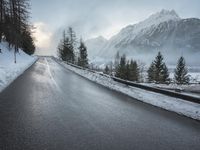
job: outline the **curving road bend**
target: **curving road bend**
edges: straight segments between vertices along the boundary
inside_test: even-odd
[[[85,79],[62,67],[50,58],[41,57],[35,64],[16,80],[6,89],[0,95],[0,150],[137,150],[153,150],[158,149],[165,150],[199,150],[200,146],[200,122],[169,112],[135,100],[129,97],[103,87]]]

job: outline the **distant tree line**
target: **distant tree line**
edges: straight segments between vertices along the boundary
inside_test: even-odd
[[[85,45],[85,44],[81,38],[79,43],[77,40],[76,35],[74,31],[70,26],[67,31],[63,31],[63,36],[58,46],[58,55],[61,60],[65,61],[78,65],[82,67],[89,67],[88,61],[87,48]],[[78,42],[78,47],[77,45]]]
[[[122,55],[120,58],[119,52],[117,52],[114,63],[114,69],[113,68],[111,62],[110,65],[106,65],[105,70],[104,68],[104,73],[111,75],[113,75],[119,78],[126,80],[138,82],[140,79],[140,69],[137,62],[131,59],[132,60],[127,60],[126,55]],[[114,72],[112,71],[114,70]]]
[[[29,4],[29,0],[0,0],[0,43],[3,39],[4,40],[8,42],[10,47],[14,47],[15,51],[15,53],[19,51],[17,50],[20,48],[25,52],[30,55],[34,53],[35,49],[35,47],[33,39],[31,35],[31,29],[32,27],[29,23],[29,14],[30,16],[29,10],[30,6]]]
[[[115,75],[116,77],[131,81],[138,81],[139,79],[139,69],[138,65],[136,61],[130,60],[130,61],[126,59],[126,55],[123,55],[120,59],[119,64],[115,64],[116,66],[115,71]]]
[[[119,52],[117,52],[114,63],[114,69],[112,69],[112,65],[106,65],[104,71],[105,74],[113,75],[116,77],[126,80],[137,82],[142,81],[141,73],[141,68],[136,61],[132,60],[127,60],[126,56],[124,55],[123,54],[120,58]],[[151,64],[147,71],[148,81],[152,83],[164,84],[168,84],[172,81],[171,80],[169,76],[169,72],[167,67],[164,61],[164,59],[160,51],[157,55],[154,60]],[[188,84],[190,80],[188,73],[188,69],[187,69],[184,57],[180,57],[180,58],[177,63],[176,69],[174,71],[174,82],[177,84]]]

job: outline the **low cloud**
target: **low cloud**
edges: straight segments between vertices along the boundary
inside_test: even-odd
[[[34,25],[35,28],[33,32],[33,35],[35,39],[36,49],[37,47],[36,54],[42,55],[45,54],[47,55],[51,53],[49,50],[51,48],[51,44],[53,33],[49,30],[47,25],[45,23],[41,22],[38,22],[34,23]]]

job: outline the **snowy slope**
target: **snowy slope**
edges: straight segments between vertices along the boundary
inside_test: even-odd
[[[152,30],[153,30],[156,28],[158,28],[158,25],[164,22],[166,22],[170,23],[170,21],[176,21],[174,22],[181,20],[174,10],[171,11],[163,10],[162,11],[152,15],[150,17],[143,21],[137,24],[128,26],[121,30],[120,33],[115,36],[111,38],[111,43],[115,45],[120,43],[122,44],[126,44],[130,42],[131,41],[135,40],[135,37],[136,39],[138,35],[143,33],[148,32],[149,28]],[[149,33],[152,34],[152,33],[153,32]],[[146,39],[145,37],[144,39]]]
[[[153,59],[159,49],[167,58],[166,60],[170,63],[176,63],[177,59],[180,55],[184,55],[186,57],[186,61],[190,64],[195,64],[198,62],[200,65],[200,61],[197,56],[200,55],[200,19],[195,18],[181,19],[174,10],[169,11],[167,10],[163,10],[159,12],[152,15],[145,20],[134,25],[130,25],[122,29],[117,35],[113,36],[101,50],[96,57],[100,58],[98,57],[109,59],[113,58],[118,50],[121,54],[125,54],[129,57],[139,59],[147,63]],[[144,55],[146,56],[144,60]],[[87,47],[90,49],[90,46]],[[190,58],[193,57],[193,59]]]
[[[36,57],[30,56],[26,54],[21,50],[19,50],[19,52],[17,55],[17,62],[15,65],[14,60],[14,56],[13,49],[9,49],[8,46],[9,45],[5,42],[1,42],[3,43],[0,43],[0,48],[2,52],[1,54],[0,52],[0,92],[7,86],[16,78],[21,74],[31,65],[36,61]]]
[[[130,87],[120,83],[116,82],[110,78],[105,76],[103,76],[97,73],[90,72],[86,70],[77,69],[77,68],[70,66],[63,62],[59,63],[64,66],[68,69],[90,80],[109,88],[116,91],[123,93],[132,97],[136,100],[139,100],[146,103],[162,108],[167,110],[172,111],[185,116],[190,117],[194,119],[200,120],[200,104],[189,102],[176,98],[174,98],[160,94],[148,91],[133,87]]]

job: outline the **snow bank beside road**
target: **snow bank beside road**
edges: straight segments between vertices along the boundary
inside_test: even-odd
[[[1,44],[0,42],[0,47],[1,51],[0,56],[0,92],[5,88],[20,75],[35,62],[37,58],[35,57],[30,56],[26,54],[21,50],[19,50],[19,52],[17,55],[17,62],[15,65],[14,60],[14,50],[8,48],[8,44],[6,42],[2,42]]]
[[[194,119],[200,120],[200,104],[198,104],[190,102],[185,101],[180,99],[174,98],[160,94],[148,91],[133,87],[130,87],[123,84],[121,84],[112,80],[111,78],[103,76],[97,73],[93,73],[86,70],[83,70],[75,68],[63,62],[60,63],[68,69],[88,79],[104,86],[116,91],[123,93],[132,97],[136,99],[155,106],[184,115],[190,117]]]
[[[168,84],[163,84],[147,83],[140,83],[143,85],[147,86],[161,89],[171,91],[173,92],[177,92],[184,95],[189,95],[195,97],[200,98],[200,84],[196,84],[182,85],[172,84],[174,83],[167,85]]]

